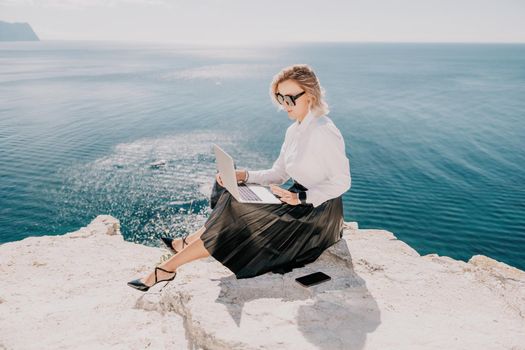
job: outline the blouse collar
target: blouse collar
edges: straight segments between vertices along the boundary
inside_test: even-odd
[[[299,130],[303,130],[307,128],[308,126],[312,121],[315,117],[315,114],[313,110],[309,110],[309,111],[300,123],[298,122],[300,121],[296,120],[297,127]]]

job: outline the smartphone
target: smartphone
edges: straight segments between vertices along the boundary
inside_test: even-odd
[[[302,285],[306,287],[307,287],[318,284],[331,279],[331,277],[327,275],[322,272],[317,272],[310,274],[296,278],[295,280]]]

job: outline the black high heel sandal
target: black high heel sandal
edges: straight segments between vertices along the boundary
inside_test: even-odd
[[[145,292],[155,285],[160,282],[167,281],[167,283],[158,291],[160,292],[168,283],[174,279],[177,273],[176,271],[168,271],[160,267],[155,267],[155,282],[153,285],[149,286],[140,281],[140,279],[136,279],[131,281],[127,283],[130,287],[134,288],[143,292]],[[171,278],[162,280],[158,280],[157,275],[157,270],[161,270],[168,273],[174,273],[174,274]]]
[[[175,254],[179,253],[178,252],[177,250],[173,248],[172,243],[174,240],[173,238],[167,237],[161,237],[161,239],[168,248]],[[185,237],[182,237],[182,249],[183,249],[185,245],[189,245],[185,240],[187,236],[183,236]]]

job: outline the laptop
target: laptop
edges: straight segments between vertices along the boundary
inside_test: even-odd
[[[217,169],[219,170],[224,186],[228,191],[238,202],[245,203],[257,203],[282,204],[283,202],[267,187],[254,184],[238,184],[236,177],[236,173],[233,159],[230,155],[217,145],[213,143],[213,148],[215,153]]]

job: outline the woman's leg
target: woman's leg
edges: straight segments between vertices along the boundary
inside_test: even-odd
[[[195,238],[192,242],[181,251],[170,258],[157,266],[169,271],[174,271],[182,265],[197,259],[204,258],[210,256],[202,241],[199,237]],[[157,270],[157,276],[158,280],[169,279],[174,273],[168,273],[161,270]],[[152,285],[155,281],[154,271],[144,279],[142,279],[142,282],[148,285]],[[198,231],[205,232],[202,229]]]
[[[195,240],[200,237],[205,230],[205,226],[202,226],[201,228],[186,237],[185,241],[189,244]],[[179,239],[174,239],[172,243],[173,248],[175,249],[179,252],[183,249],[182,247],[183,243],[182,238],[177,238]],[[188,245],[184,244],[184,250]]]

